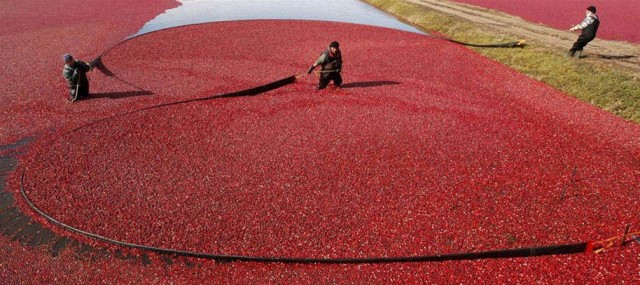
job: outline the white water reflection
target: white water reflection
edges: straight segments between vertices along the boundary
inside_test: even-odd
[[[419,33],[424,33],[414,27],[400,21],[391,15],[359,0],[180,0],[181,6],[166,11],[144,25],[134,36],[157,30],[178,26],[210,22],[240,20],[269,19],[290,19],[331,21],[352,23],[384,27]]]

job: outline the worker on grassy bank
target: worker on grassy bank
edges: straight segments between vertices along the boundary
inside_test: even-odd
[[[68,86],[70,90],[70,94],[69,101],[73,102],[80,99],[87,98],[89,94],[89,82],[86,73],[92,70],[91,65],[83,61],[79,60],[75,60],[71,54],[66,54],[62,56],[65,63],[63,70],[63,76],[67,81]]]
[[[572,27],[570,31],[582,30],[581,34],[568,52],[567,56],[574,56],[577,52],[577,57],[579,57],[584,47],[591,41],[595,39],[598,28],[600,24],[599,18],[596,14],[596,8],[593,6],[589,6],[586,11],[586,16],[584,20],[579,24]]]
[[[333,41],[326,50],[324,50],[320,56],[312,66],[308,69],[307,73],[310,74],[317,66],[321,66],[320,77],[318,85],[316,88],[318,90],[324,89],[332,80],[335,86],[339,87],[342,83],[342,78],[340,72],[341,72],[342,62],[341,52],[339,48],[339,44],[337,41]]]

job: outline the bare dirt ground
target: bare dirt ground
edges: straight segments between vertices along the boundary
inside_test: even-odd
[[[553,48],[565,54],[578,37],[579,33],[560,30],[529,22],[519,17],[488,9],[454,2],[439,0],[404,0],[433,10],[465,19],[499,32],[516,36],[526,40],[531,43],[543,45]],[[640,75],[640,46],[624,42],[603,40],[597,38],[584,49],[582,56],[591,60],[604,61],[613,63],[637,73]]]

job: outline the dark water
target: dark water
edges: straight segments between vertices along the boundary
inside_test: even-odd
[[[264,19],[285,19],[330,21],[352,23],[391,28],[418,33],[423,33],[414,27],[400,21],[391,15],[359,0],[180,0],[181,6],[166,11],[144,25],[134,36],[161,29],[191,24],[224,21]]]

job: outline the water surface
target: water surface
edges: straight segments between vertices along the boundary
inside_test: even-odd
[[[157,30],[184,25],[213,22],[240,20],[273,19],[302,20],[316,20],[342,22],[384,27],[419,33],[424,33],[410,25],[406,24],[389,14],[359,0],[180,0],[181,6],[166,11],[144,25],[134,36]]]

